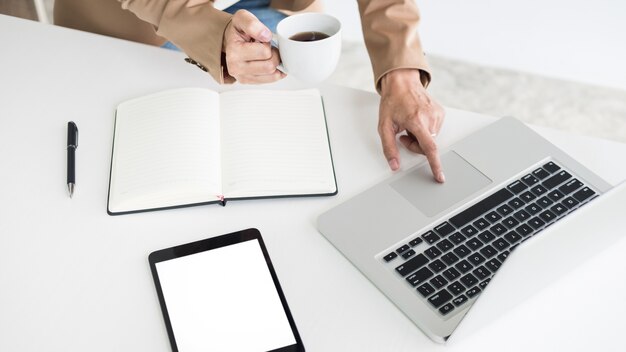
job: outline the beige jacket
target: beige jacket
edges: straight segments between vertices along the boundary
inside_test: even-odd
[[[191,58],[205,66],[213,78],[220,83],[224,82],[224,65],[222,59],[222,47],[223,33],[232,16],[214,8],[210,0],[56,0],[54,12],[54,24],[154,45],[162,45],[167,39],[180,48]],[[375,77],[377,89],[382,76],[389,71],[400,68],[414,68],[422,71],[422,84],[427,85],[430,80],[428,68],[417,32],[419,13],[413,0],[357,0],[360,13],[365,41],[370,57]],[[315,0],[272,0],[271,7],[278,9],[292,11],[301,10],[312,4]]]

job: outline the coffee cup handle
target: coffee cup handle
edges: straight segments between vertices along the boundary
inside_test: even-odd
[[[277,35],[274,33],[272,33],[272,38],[270,43],[271,45],[272,46],[279,50],[278,39]],[[287,74],[287,72],[282,62],[275,68],[278,70],[286,74]]]

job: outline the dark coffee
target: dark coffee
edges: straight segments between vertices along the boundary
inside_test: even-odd
[[[290,37],[291,40],[304,42],[321,40],[329,37],[330,36],[326,34],[321,32],[313,31],[309,31],[305,32],[301,32],[294,35]]]

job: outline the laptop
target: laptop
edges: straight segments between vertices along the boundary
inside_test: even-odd
[[[436,342],[444,344],[511,253],[530,238],[549,236],[551,231],[543,231],[562,220],[576,215],[578,209],[594,202],[611,188],[609,184],[519,121],[513,118],[502,118],[451,146],[440,155],[446,175],[445,184],[434,183],[428,164],[424,163],[398,173],[318,216],[318,230],[429,337]],[[562,234],[554,237],[565,242],[569,239]]]

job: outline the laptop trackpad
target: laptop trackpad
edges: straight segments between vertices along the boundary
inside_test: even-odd
[[[479,190],[492,182],[491,180],[452,150],[440,156],[446,178],[446,182],[442,184],[437,183],[434,179],[427,163],[409,172],[404,176],[390,183],[391,187],[428,217],[436,215]]]

